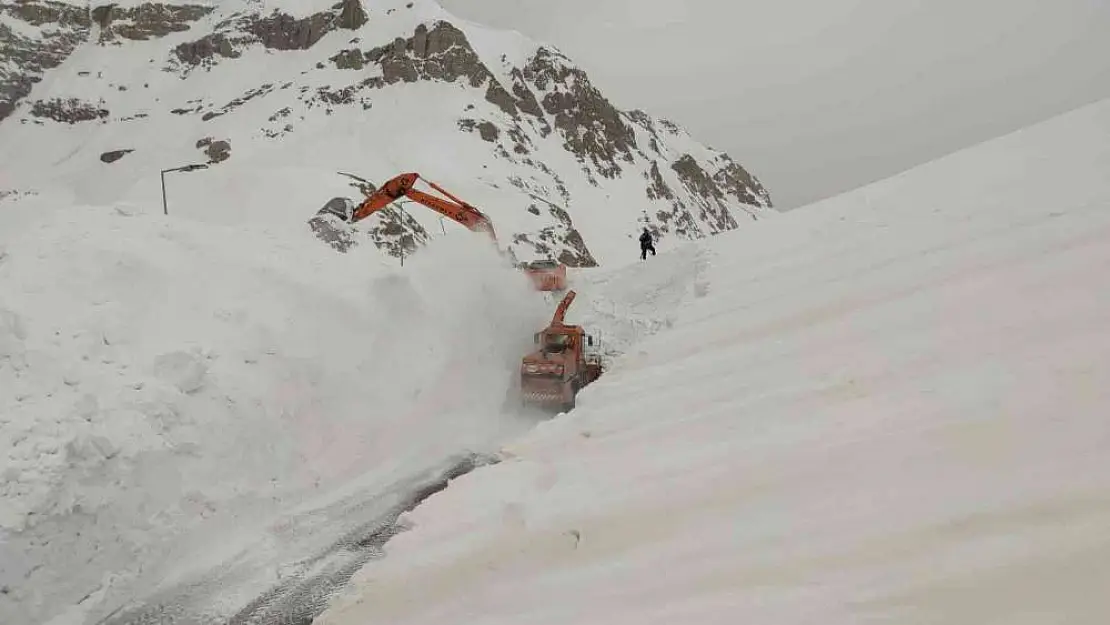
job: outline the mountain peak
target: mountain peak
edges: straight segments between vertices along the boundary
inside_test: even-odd
[[[22,180],[66,187],[82,197],[142,203],[158,200],[149,178],[158,169],[204,157],[210,168],[177,181],[188,201],[216,206],[229,202],[223,192],[237,184],[264,185],[269,191],[236,198],[235,208],[197,211],[198,217],[301,224],[328,201],[357,202],[363,192],[403,171],[419,171],[490,214],[517,258],[552,257],[574,266],[588,266],[630,256],[624,247],[641,227],[651,228],[662,240],[699,238],[734,228],[771,210],[770,196],[757,180],[727,155],[700,144],[678,126],[639,110],[621,111],[592,84],[586,72],[554,47],[459,20],[431,1],[361,2],[357,0],[234,0],[226,2],[66,2],[33,0],[0,8],[0,31],[12,35],[0,47],[0,135],[7,144],[28,146],[9,164]],[[385,211],[351,228],[351,242],[368,240],[392,255],[403,253],[448,232],[436,214],[419,209],[403,215]],[[300,172],[287,178],[275,172]]]

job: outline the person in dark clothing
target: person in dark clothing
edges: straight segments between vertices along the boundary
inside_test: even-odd
[[[653,237],[647,228],[645,228],[639,238],[641,249],[641,260],[645,260],[649,250],[653,256],[657,255],[654,246]]]

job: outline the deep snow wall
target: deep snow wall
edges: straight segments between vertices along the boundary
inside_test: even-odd
[[[443,237],[433,252],[406,260],[403,270],[371,249],[338,255],[306,234],[301,240],[144,214],[131,207],[54,206],[48,197],[0,201],[0,539],[0,622],[39,623],[99,589],[127,595],[129,584],[157,585],[165,567],[234,542],[291,508],[341,489],[357,476],[371,489],[465,449],[478,448],[524,426],[500,411],[521,355],[551,310],[522,274],[471,233]],[[169,562],[172,539],[194,533],[193,553],[180,549]],[[195,538],[216,531],[215,541]]]

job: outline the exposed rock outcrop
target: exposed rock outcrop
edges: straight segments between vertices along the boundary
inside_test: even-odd
[[[623,122],[620,113],[590,82],[585,72],[571,65],[566,57],[548,48],[540,48],[523,71],[523,78],[543,94],[541,102],[544,112],[554,117],[554,124],[563,136],[566,149],[574,154],[582,161],[589,159],[602,175],[608,178],[616,178],[622,171],[617,159],[632,163],[632,150],[636,148],[635,132]]]
[[[27,37],[0,22],[0,121],[11,115],[19,101],[29,95],[34,84],[41,80],[44,72],[58,66],[71,54],[74,49],[88,38],[91,23],[88,12],[85,8],[48,0],[26,0],[15,3],[0,2],[0,13],[9,17],[40,29],[42,35],[37,38]]]
[[[308,50],[327,34],[337,29],[355,30],[365,24],[368,18],[359,0],[343,0],[331,8],[302,18],[296,18],[275,9],[267,15],[251,14],[230,18],[218,24],[215,31],[194,41],[181,44],[174,50],[178,62],[184,65],[184,73],[198,66],[208,66],[216,61],[217,57],[236,58],[241,55],[240,48],[257,43],[271,50]]]
[[[721,154],[718,158],[720,168],[712,177],[717,187],[732,195],[742,202],[753,205],[765,205],[770,206],[771,200],[769,193],[758,180],[726,154]]]
[[[229,141],[225,140],[216,140],[209,143],[204,147],[204,151],[209,160],[208,163],[220,163],[230,158],[231,152],[231,145]]]
[[[100,160],[105,163],[113,163],[134,150],[132,149],[120,149],[122,150],[117,150],[105,152],[100,155]]]
[[[308,221],[318,237],[340,252],[345,252],[357,244],[356,234],[366,237],[380,250],[393,257],[400,258],[411,255],[430,240],[429,234],[423,226],[399,206],[391,205],[378,212],[373,220],[369,219],[349,227],[346,222],[356,207],[356,201],[345,197],[333,197]],[[342,174],[350,178],[350,184],[366,197],[377,189],[373,183],[352,174]]]
[[[674,193],[663,179],[659,169],[658,161],[653,160],[650,170],[645,175],[649,182],[647,190],[647,197],[650,199],[664,199],[673,200],[675,197]]]
[[[419,25],[408,39],[398,37],[392,43],[361,52],[361,65],[378,64],[383,75],[363,82],[362,87],[377,88],[401,82],[436,81],[455,82],[462,78],[471,88],[485,88],[485,99],[513,117],[517,117],[520,111],[540,112],[533,93],[523,88],[514,94],[506,90],[482,61],[461,30],[446,21],[437,21],[430,30],[425,24]],[[352,63],[351,54],[358,51],[345,51],[347,65]]]
[[[48,100],[39,100],[34,102],[29,113],[35,117],[51,119],[58,122],[72,124],[106,119],[110,114],[108,110],[84,101],[74,98],[61,99],[56,98]]]
[[[163,37],[171,33],[189,30],[192,23],[212,12],[213,7],[209,6],[185,4],[144,3],[134,7],[122,8],[114,4],[103,4],[94,8],[91,12],[92,19],[101,28],[97,43],[121,45],[120,39],[142,41]]]

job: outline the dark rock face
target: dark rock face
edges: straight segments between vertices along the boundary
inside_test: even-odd
[[[171,33],[189,30],[191,24],[212,12],[213,7],[197,5],[172,5],[160,3],[145,3],[131,8],[121,8],[113,4],[106,4],[95,7],[91,13],[91,18],[101,27],[98,43],[120,45],[120,39],[141,41],[163,37]]]
[[[174,49],[174,53],[181,62],[189,66],[201,66],[212,63],[217,55],[226,58],[238,58],[242,54],[234,48],[234,44],[243,41],[243,38],[233,40],[222,33],[212,33],[194,41],[180,44]]]
[[[514,176],[509,179],[510,183],[531,196],[544,205],[543,210],[534,203],[527,209],[537,215],[544,211],[551,217],[551,225],[544,226],[534,233],[520,233],[513,235],[513,244],[529,246],[538,257],[554,258],[570,267],[593,267],[599,265],[581,235],[574,226],[571,216],[564,208],[540,198],[525,180]]]
[[[276,10],[265,16],[253,14],[226,20],[217,25],[216,31],[197,40],[179,45],[174,51],[178,61],[189,68],[212,63],[217,57],[236,58],[242,54],[235,48],[258,43],[271,50],[307,50],[329,33],[337,29],[358,29],[369,20],[359,0],[343,0],[330,9],[299,19]]]
[[[360,0],[342,0],[333,10],[338,8],[339,14],[336,19],[336,27],[349,30],[356,30],[362,27],[368,20],[367,16]]]
[[[591,84],[584,71],[571,66],[565,57],[547,48],[541,48],[523,70],[523,77],[544,95],[542,99],[543,110],[554,117],[554,124],[563,136],[566,149],[575,154],[581,162],[589,159],[602,175],[608,178],[616,178],[622,171],[617,162],[618,158],[629,163],[633,162],[632,151],[636,146],[634,131],[622,121],[620,112]]]
[[[18,0],[0,5],[0,11],[34,26],[56,26],[64,28],[72,28],[83,27],[87,29],[89,25],[89,18],[86,10],[61,2],[50,0]]]
[[[703,201],[699,216],[701,221],[708,223],[711,229],[711,234],[733,229],[737,227],[736,221],[723,203],[724,193],[691,155],[685,154],[670,166],[677,174],[691,194]]]
[[[653,119],[642,111],[634,110],[623,113],[626,118],[649,135],[648,143],[639,149],[642,155],[653,160],[652,168],[643,175],[648,182],[646,193],[648,198],[654,200],[664,199],[670,201],[671,209],[658,210],[654,216],[662,233],[673,233],[686,238],[702,237],[737,227],[732,201],[748,206],[768,209],[772,206],[770,196],[759,182],[726,154],[711,150],[711,157],[704,162],[700,162],[688,153],[672,161],[673,157],[665,157],[662,149],[668,138],[678,136],[684,132],[674,123],[664,119]],[[670,169],[678,179],[685,193],[681,194],[665,181],[659,168],[660,156],[670,163]],[[757,219],[755,212],[741,205],[741,209],[752,219]]]
[[[658,161],[653,161],[649,172],[645,174],[649,181],[649,185],[647,189],[647,196],[651,199],[674,199],[675,196],[673,192],[663,179],[659,170]]]
[[[105,163],[112,163],[118,160],[127,154],[133,151],[132,149],[122,149],[120,150],[116,150],[103,153],[100,156],[100,160]]]
[[[380,46],[364,52],[364,64],[376,64],[382,69],[382,77],[369,80],[365,86],[376,88],[401,82],[434,81],[453,82],[464,79],[471,88],[485,88],[485,99],[515,118],[520,110],[539,111],[534,95],[526,89],[520,92],[526,97],[521,98],[509,93],[493,75],[471,46],[464,33],[449,23],[439,20],[430,30],[422,23],[408,39],[398,38],[388,45]]]
[[[685,154],[670,165],[672,170],[677,173],[685,185],[701,197],[712,197],[718,199],[722,197],[723,193],[714,183],[711,178],[691,155]]]
[[[377,219],[366,229],[367,233],[377,248],[394,257],[400,258],[410,256],[417,252],[418,248],[428,244],[429,236],[426,230],[406,212],[402,211],[398,206],[390,206],[380,212]]]
[[[482,87],[492,76],[469,44],[464,34],[453,26],[445,22],[438,22],[430,32],[425,25],[418,26],[413,36],[407,39],[397,38],[389,44],[374,48],[364,53],[366,62],[378,64],[382,70],[382,80],[384,84],[394,84],[398,82],[416,82],[422,80],[453,82],[464,77],[471,87]]]
[[[401,258],[413,255],[430,240],[428,233],[411,215],[396,204],[385,207],[366,220],[354,225],[347,225],[347,220],[357,207],[355,200],[343,197],[335,197],[325,204],[309,222],[317,237],[326,242],[338,251],[345,252],[356,245],[360,237],[368,238],[378,249],[391,256]],[[365,197],[376,191],[376,186],[369,181],[351,174],[343,174],[350,179],[350,185],[360,191]],[[362,235],[356,239],[356,234]]]
[[[211,164],[222,162],[230,158],[231,148],[230,140],[216,140],[212,137],[204,137],[196,142],[195,146],[198,150],[202,150],[208,158],[208,163]]]
[[[217,140],[209,143],[205,148],[205,153],[209,159],[208,163],[220,163],[230,158],[231,152],[231,146],[229,141],[225,140]]]
[[[29,95],[34,84],[41,80],[44,72],[60,65],[78,45],[88,38],[91,23],[88,12],[83,8],[46,0],[30,0],[18,2],[0,2],[0,13],[35,26],[44,27],[41,38],[31,39],[15,32],[4,24],[0,24],[0,121],[11,115],[19,101]]]
[[[344,221],[334,216],[334,212],[350,205],[350,199],[341,197],[336,197],[329,201],[318,213],[307,221],[317,238],[326,243],[339,252],[346,252],[357,244],[356,240],[345,226]]]
[[[254,35],[263,46],[277,50],[305,50],[312,46],[330,30],[334,22],[334,16],[328,13],[318,13],[298,20],[286,14],[275,12],[269,16],[250,20],[246,22],[247,31]]]
[[[204,122],[230,112],[241,106],[247,102],[257,97],[264,96],[274,90],[275,86],[270,82],[247,92],[242,96],[232,100],[217,110],[207,112],[201,117]]]
[[[349,49],[342,51],[329,59],[335,64],[337,69],[352,70],[361,70],[365,65],[362,51]]]
[[[698,220],[710,226],[710,235],[736,228],[738,225],[728,207],[726,195],[730,194],[744,204],[759,205],[765,202],[769,205],[770,200],[762,186],[752,184],[756,191],[751,191],[744,181],[754,181],[749,174],[725,156],[725,166],[712,175],[706,172],[698,162],[690,154],[685,154],[671,165],[672,170],[676,172],[683,184],[700,205]],[[755,219],[754,213],[749,212],[750,218]]]
[[[33,103],[30,112],[32,116],[51,119],[58,122],[72,124],[89,121],[103,120],[108,117],[109,111],[86,102],[74,98],[64,99],[55,98],[50,100],[40,100]]]
[[[731,194],[739,200],[746,203],[756,205],[762,204],[771,205],[771,199],[769,194],[759,181],[755,179],[752,175],[726,155],[720,155],[724,165],[718,172],[713,175],[713,181],[726,192]]]

